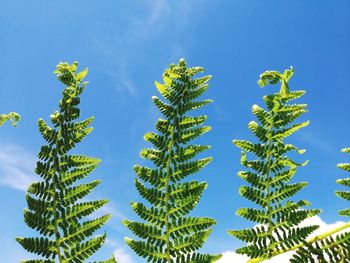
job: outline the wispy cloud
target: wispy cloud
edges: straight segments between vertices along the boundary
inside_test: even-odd
[[[129,255],[123,248],[119,248],[114,251],[114,255],[115,257],[118,262],[119,263],[134,263],[133,259],[132,259],[131,255]]]
[[[100,217],[101,217],[107,214],[111,214],[111,219],[105,225],[119,232],[123,232],[121,230],[121,220],[125,219],[126,217],[122,211],[120,205],[112,201],[109,201],[109,202],[88,216],[89,219],[94,219]],[[88,198],[84,198],[83,202],[84,201],[90,201],[100,199],[104,199],[97,196],[89,196]],[[110,244],[113,248],[113,242],[109,242],[109,246]]]
[[[31,153],[20,146],[15,144],[6,144],[0,143],[0,185],[2,185],[23,191],[26,191],[29,185],[34,181],[38,179],[34,174],[34,170],[36,161],[36,157]]]
[[[106,237],[105,244],[107,245],[114,248],[117,247],[118,243],[115,241],[111,239],[107,238]]]
[[[311,133],[308,131],[304,131],[303,133],[299,135],[299,140],[308,144],[323,152],[330,152],[331,148],[330,142],[325,139],[320,137],[319,132],[315,132]]]
[[[112,201],[108,201],[110,202],[108,203],[99,209],[90,216],[95,217],[97,217],[102,216],[106,214],[111,214],[115,221],[116,220],[121,220],[127,217],[118,209],[118,205]]]
[[[29,185],[35,181],[41,180],[34,172],[35,166],[37,159],[35,155],[31,153],[27,150],[20,146],[15,144],[7,144],[0,142],[0,185],[16,189],[23,191],[27,190]],[[122,213],[118,204],[112,201],[108,203],[89,216],[92,218],[100,217],[106,214],[111,214],[113,218],[113,222],[126,218],[126,216]],[[101,198],[95,196],[91,197],[91,196],[83,200],[88,201]],[[111,222],[109,225],[113,227],[115,224]]]
[[[163,0],[140,0],[139,6],[142,7],[142,15],[137,15],[131,11],[120,14],[125,18],[127,26],[123,28],[116,26],[111,27],[108,32],[95,32],[91,34],[91,39],[93,44],[93,48],[98,52],[101,58],[100,62],[105,74],[113,79],[115,90],[120,93],[127,92],[127,95],[136,95],[138,94],[134,78],[132,72],[135,66],[140,64],[150,55],[144,52],[145,47],[150,44],[162,48],[166,48],[170,55],[178,58],[186,55],[182,43],[184,39],[183,29],[188,32],[194,28],[194,22],[195,18],[200,16],[201,11],[192,12],[197,1],[180,0],[175,2],[171,2]],[[170,36],[171,41],[164,42],[165,36]],[[191,40],[186,39],[187,45]],[[196,5],[198,9],[202,5]],[[191,19],[191,23],[187,22]]]
[[[114,252],[113,253],[118,263],[134,263],[134,261],[131,256],[117,241],[107,238],[105,242],[105,244],[113,248],[114,250]]]
[[[299,225],[301,226],[314,225],[318,225],[321,227],[313,233],[310,237],[311,238],[318,235],[322,233],[324,233],[340,226],[344,224],[346,222],[338,221],[334,223],[328,224],[322,220],[319,216],[315,216],[313,217],[308,219]],[[246,262],[249,258],[243,255],[241,255],[231,251],[224,251],[226,252],[222,252],[223,257],[218,261],[216,262],[221,263],[231,263],[233,262],[238,263],[242,263]],[[272,258],[272,259],[264,261],[264,262],[269,263],[275,263],[288,262],[289,260],[292,256],[294,252],[292,251],[287,253]]]

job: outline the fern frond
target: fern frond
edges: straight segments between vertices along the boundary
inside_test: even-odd
[[[326,233],[314,240],[305,243],[304,247],[300,247],[297,251],[296,255],[294,255],[292,262],[296,262],[301,259],[306,260],[312,260],[316,258],[321,262],[350,262],[350,234],[349,230],[350,224],[349,222],[336,229],[331,230],[330,232]],[[341,198],[348,201],[350,200],[350,191],[345,191],[337,190],[336,195]],[[348,187],[350,186],[350,178],[337,179],[338,184]],[[350,163],[341,163],[336,166],[345,171],[350,172]],[[350,216],[350,209],[349,208],[339,211],[339,214],[343,216]],[[350,148],[345,148],[341,151],[350,154]],[[342,230],[343,230],[348,232],[337,234]]]
[[[12,126],[16,127],[17,126],[17,122],[19,121],[21,117],[18,113],[14,112],[11,112],[7,114],[0,114],[0,126],[2,126],[6,121],[10,121],[12,125]]]
[[[291,248],[296,251],[291,260],[289,261],[294,263],[299,262],[315,262],[316,259],[317,262],[330,263],[328,262],[334,263],[343,262],[347,263],[350,262],[350,232],[343,232],[348,230],[350,226],[350,222],[348,222],[339,227],[317,236],[309,240],[303,242],[297,246]]]
[[[98,263],[118,263],[115,257],[113,255],[111,258],[105,261],[101,261]]]
[[[336,191],[336,195],[339,197],[344,199],[348,201],[350,200],[350,191]],[[339,179],[338,178],[337,183],[342,185],[345,186],[350,187],[350,178],[342,178],[344,179]],[[350,172],[350,163],[341,163],[337,165],[337,167],[345,171]],[[350,209],[346,209],[339,212],[340,215],[349,216],[350,216]],[[342,152],[350,154],[350,148],[345,148],[341,150],[343,151]]]
[[[255,227],[241,230],[232,230],[228,233],[247,243],[244,247],[237,249],[237,253],[244,254],[254,260],[268,259],[274,255],[288,250],[304,241],[319,226],[298,227],[302,221],[319,213],[321,210],[305,209],[311,204],[304,200],[296,202],[292,200],[293,196],[307,185],[307,182],[292,183],[290,182],[296,172],[297,167],[306,165],[307,163],[298,163],[286,155],[290,150],[302,155],[303,151],[291,144],[286,144],[284,140],[300,129],[308,125],[308,121],[302,123],[292,124],[298,117],[307,111],[306,104],[290,104],[288,103],[302,96],[305,91],[290,91],[288,82],[294,72],[293,67],[282,73],[275,71],[267,71],[261,75],[258,84],[263,87],[269,84],[276,84],[281,83],[281,87],[278,93],[264,96],[266,109],[257,105],[253,105],[252,112],[256,117],[258,121],[251,121],[247,126],[259,141],[254,143],[246,140],[234,140],[233,143],[242,150],[241,164],[246,167],[247,171],[241,171],[237,174],[250,185],[242,185],[239,190],[240,194],[258,206],[254,208],[239,208],[236,214],[259,225]],[[252,160],[248,159],[247,153],[257,156]]]
[[[97,180],[83,184],[74,184],[79,180],[84,179],[96,168],[101,160],[95,158],[79,155],[69,155],[69,151],[75,147],[86,136],[92,131],[91,125],[93,117],[80,121],[76,121],[80,116],[79,104],[81,95],[87,83],[82,81],[87,74],[87,69],[77,73],[77,63],[75,62],[71,65],[64,63],[60,63],[55,72],[58,78],[66,87],[63,92],[58,111],[51,115],[51,125],[40,118],[38,122],[39,130],[47,144],[42,146],[38,155],[39,159],[35,171],[41,177],[41,181],[32,183],[27,190],[26,198],[28,206],[24,211],[24,221],[31,228],[39,232],[43,237],[27,238],[16,238],[22,247],[28,251],[43,257],[46,259],[28,260],[24,262],[64,262],[84,262],[104,244],[106,234],[90,239],[94,232],[106,223],[110,217],[109,214],[93,220],[83,220],[88,216],[106,204],[108,200],[102,200],[78,202],[88,194],[101,182]],[[106,262],[116,262],[111,259]]]
[[[198,73],[203,72],[203,68],[197,67],[188,68],[184,60],[180,60],[178,65],[172,64],[163,74],[164,83],[154,82],[162,98],[154,96],[152,98],[155,105],[164,116],[156,122],[156,132],[145,133],[144,139],[155,147],[143,149],[140,154],[142,158],[153,162],[153,167],[149,167],[138,165],[133,166],[137,176],[134,184],[139,193],[150,205],[149,207],[141,203],[131,203],[132,208],[145,222],[138,222],[126,220],[122,221],[140,240],[126,239],[127,244],[134,250],[136,254],[144,258],[149,262],[166,263],[213,262],[221,256],[196,253],[201,248],[211,232],[211,227],[216,223],[214,219],[203,217],[191,217],[187,216],[198,203],[203,192],[207,186],[206,182],[190,181],[183,182],[182,180],[199,171],[211,162],[211,158],[205,158],[195,159],[197,155],[210,148],[210,146],[194,144],[189,143],[210,130],[209,126],[203,126],[207,116],[192,116],[188,113],[205,105],[211,100],[197,100],[207,89],[210,76],[194,77]]]
[[[269,255],[272,257],[288,251],[295,251],[290,260],[291,263],[308,262],[337,263],[342,262],[346,263],[350,262],[350,233],[348,229],[350,228],[350,221],[341,226],[307,240],[306,237],[316,229],[316,226],[309,226],[301,228],[302,234],[296,232],[291,236],[296,240],[292,243],[299,242],[299,244],[290,246],[283,246],[285,250],[279,251],[274,251]],[[292,217],[288,216],[288,222],[293,222],[293,224],[298,224],[309,216],[304,210],[298,210],[298,214],[296,214]],[[260,262],[268,258],[265,253],[259,253],[256,258],[249,261],[251,263],[255,263]],[[348,200],[348,191],[336,191],[337,196],[346,200]],[[349,182],[348,178],[336,180],[338,183],[345,186],[349,186]],[[336,165],[341,169],[348,171],[349,163],[343,163]],[[340,215],[349,216],[350,209],[346,209],[339,212]],[[350,149],[348,148],[341,150],[346,153],[350,153]],[[301,201],[303,206],[309,204],[305,201]],[[255,246],[250,248],[252,251],[258,247]],[[290,202],[288,206],[294,206],[296,205]]]

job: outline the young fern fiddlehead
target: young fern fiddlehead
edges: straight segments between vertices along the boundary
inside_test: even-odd
[[[12,126],[16,127],[17,123],[20,119],[21,117],[18,113],[14,112],[11,112],[7,114],[0,114],[0,126],[2,126],[6,121],[10,121],[12,125]]]
[[[87,183],[78,185],[74,183],[87,177],[100,163],[99,159],[81,155],[67,154],[71,150],[89,134],[94,129],[89,125],[93,122],[93,117],[77,122],[80,115],[79,104],[81,95],[88,83],[83,81],[87,73],[87,69],[77,73],[77,61],[72,64],[60,63],[55,72],[58,78],[66,87],[63,92],[63,97],[60,101],[59,108],[51,117],[52,127],[41,118],[38,122],[39,130],[48,145],[42,146],[38,155],[39,159],[35,171],[42,179],[42,181],[33,183],[29,186],[26,196],[28,208],[24,210],[24,220],[27,225],[40,233],[42,237],[24,238],[15,239],[28,251],[36,254],[44,259],[27,260],[23,262],[49,262],[72,263],[84,262],[103,245],[106,238],[106,234],[87,239],[111,218],[109,214],[98,218],[82,222],[83,218],[88,216],[108,202],[108,200],[102,200],[78,202],[92,191],[101,182],[97,180]],[[104,262],[113,263],[114,258]]]
[[[308,125],[308,121],[297,124],[292,124],[299,116],[306,112],[306,104],[289,104],[289,102],[301,97],[306,91],[290,91],[288,85],[289,80],[294,72],[294,68],[286,70],[282,73],[275,71],[268,71],[260,75],[258,83],[262,88],[268,84],[275,84],[282,83],[279,93],[263,96],[267,109],[253,104],[252,111],[261,124],[254,121],[250,122],[248,127],[258,139],[259,143],[253,143],[246,140],[234,140],[233,143],[242,150],[241,164],[249,170],[239,172],[238,176],[251,185],[249,186],[244,185],[240,187],[240,195],[255,203],[259,208],[239,208],[236,214],[259,225],[255,227],[241,230],[232,230],[227,232],[235,237],[249,244],[237,250],[237,253],[244,254],[251,258],[250,262],[259,262],[289,249],[307,238],[318,226],[297,227],[302,221],[319,213],[321,210],[307,209],[303,208],[311,205],[307,200],[294,201],[290,198],[306,186],[307,182],[289,183],[295,174],[298,166],[305,166],[307,162],[301,164],[294,161],[286,155],[290,150],[302,155],[303,151],[291,144],[286,144],[284,140],[298,130]],[[247,160],[247,152],[256,156],[257,160]]]
[[[350,222],[348,222],[343,225],[337,228],[331,230],[318,236],[304,243],[303,246],[298,247],[297,252],[292,258],[291,262],[295,263],[302,262],[313,262],[316,258],[318,262],[325,263],[350,263],[350,234],[349,230],[350,226]],[[336,191],[337,196],[348,201],[350,200],[350,191],[343,191]],[[338,179],[337,183],[350,188],[350,178],[345,178],[343,179]],[[336,166],[350,173],[350,163],[341,163]],[[339,215],[350,217],[350,208],[339,211]],[[350,154],[350,148],[345,148],[341,150],[346,153]],[[339,231],[347,230],[347,232],[341,233],[339,235]]]
[[[158,90],[164,99],[162,100],[156,96],[152,97],[154,103],[164,115],[164,119],[159,119],[156,124],[157,133],[146,133],[143,139],[153,144],[155,148],[149,148],[141,151],[141,157],[153,161],[155,167],[151,168],[139,165],[133,166],[137,176],[134,184],[140,195],[150,203],[151,208],[141,203],[131,203],[132,208],[145,222],[138,222],[126,220],[122,221],[134,234],[143,240],[134,240],[126,237],[127,244],[140,256],[146,258],[148,262],[181,263],[199,262],[203,263],[216,261],[221,256],[217,255],[201,254],[195,251],[201,248],[211,232],[210,227],[217,223],[214,219],[203,217],[188,217],[188,213],[196,206],[204,190],[207,186],[207,182],[190,181],[180,182],[185,178],[199,171],[209,163],[212,158],[204,158],[192,161],[198,154],[210,148],[210,146],[192,144],[188,143],[211,129],[207,126],[202,126],[207,116],[191,116],[186,113],[208,104],[211,100],[195,100],[207,90],[209,80],[212,76],[195,77],[197,73],[204,72],[202,67],[186,67],[186,63],[182,58],[177,65],[171,64],[169,68],[164,71],[163,78],[164,84],[155,83]]]

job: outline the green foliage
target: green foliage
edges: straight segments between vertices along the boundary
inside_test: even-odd
[[[300,155],[304,152],[293,145],[284,143],[285,139],[303,127],[309,125],[308,121],[296,124],[292,124],[299,116],[306,112],[306,104],[291,104],[290,102],[304,95],[305,91],[300,90],[294,91],[289,90],[288,82],[294,72],[293,68],[285,70],[283,74],[276,71],[268,71],[260,75],[258,83],[262,88],[268,84],[275,84],[282,83],[279,93],[263,96],[267,109],[253,104],[252,111],[260,123],[253,121],[247,125],[260,142],[255,143],[244,140],[234,140],[233,143],[242,150],[241,164],[248,170],[238,172],[238,176],[249,184],[240,187],[239,194],[257,205],[253,208],[239,208],[236,214],[259,225],[252,228],[228,231],[231,235],[249,244],[241,248],[237,249],[237,253],[244,254],[251,258],[268,259],[274,255],[290,249],[306,239],[318,226],[313,225],[302,227],[297,226],[306,219],[318,214],[321,210],[306,209],[310,204],[307,200],[293,201],[292,197],[307,185],[307,182],[290,183],[299,166],[305,166],[307,162],[299,163],[286,156],[290,151]],[[247,159],[247,153],[256,156],[255,160]]]
[[[298,249],[291,262],[295,263],[302,262],[312,262],[316,259],[320,262],[324,263],[333,262],[339,262],[350,263],[350,232],[335,234],[350,227],[350,222],[349,222],[338,228],[332,230],[309,241],[304,243],[304,245]],[[350,191],[336,191],[337,196],[348,201],[350,200]],[[349,187],[350,185],[350,178],[338,179],[336,183]],[[336,166],[350,173],[350,163],[341,163]],[[348,208],[339,212],[340,215],[346,216],[350,216],[350,209]],[[350,148],[346,148],[341,151],[350,154]]]
[[[195,262],[213,262],[220,258],[220,255],[201,254],[195,251],[201,248],[211,232],[210,227],[217,223],[213,219],[205,217],[193,217],[187,216],[199,201],[204,190],[207,186],[207,182],[189,181],[183,181],[186,177],[199,171],[209,163],[212,158],[204,158],[193,160],[198,154],[210,148],[206,145],[189,144],[192,140],[209,131],[211,127],[203,126],[207,116],[191,116],[187,113],[208,104],[212,100],[195,100],[207,90],[211,76],[194,77],[204,69],[200,67],[186,67],[186,63],[182,58],[177,65],[172,64],[163,74],[163,84],[156,82],[156,86],[163,99],[152,97],[154,103],[165,117],[160,119],[156,123],[157,134],[153,132],[145,134],[144,139],[155,147],[141,150],[141,157],[154,162],[153,168],[137,165],[133,166],[137,176],[134,184],[140,194],[152,206],[148,207],[141,203],[132,203],[130,207],[145,221],[139,222],[124,220],[123,224],[142,240],[125,239],[129,246],[140,256],[146,258],[148,262],[186,263]]]
[[[336,195],[339,197],[348,201],[350,200],[350,191],[336,191]],[[345,179],[341,179],[337,180],[337,183],[347,187],[350,187],[350,178],[343,178]],[[337,165],[337,167],[348,172],[350,172],[350,163],[341,163]],[[345,216],[350,216],[350,208],[348,208],[348,209],[340,211],[339,214]],[[343,152],[350,154],[350,148],[346,148],[342,149],[342,153]]]
[[[91,192],[101,182],[97,180],[83,184],[73,184],[79,180],[86,178],[97,166],[101,160],[81,155],[67,154],[94,129],[90,126],[94,117],[81,121],[76,121],[80,115],[79,104],[81,95],[88,83],[83,81],[87,73],[87,69],[77,73],[77,61],[72,64],[60,63],[55,72],[58,78],[66,87],[63,92],[63,97],[60,101],[59,108],[51,117],[52,127],[41,118],[38,122],[39,130],[47,144],[42,146],[38,155],[39,159],[35,171],[43,180],[33,183],[29,186],[26,196],[28,208],[24,210],[24,220],[27,225],[40,233],[42,237],[26,238],[20,238],[16,239],[26,250],[46,259],[25,260],[24,262],[48,262],[73,263],[84,262],[103,245],[106,238],[105,234],[88,239],[110,218],[109,214],[94,219],[82,221],[109,201],[106,200],[86,201],[78,202]],[[115,262],[114,258],[105,262]]]
[[[15,128],[16,126],[18,121],[19,121],[21,117],[18,113],[14,112],[11,112],[7,114],[0,114],[0,126],[2,126],[6,121],[10,121]]]
[[[292,263],[308,262],[331,263],[350,263],[350,234],[348,231],[347,233],[339,234],[335,236],[327,235],[327,237],[321,238],[311,242],[306,242],[300,247],[298,249],[290,261]]]

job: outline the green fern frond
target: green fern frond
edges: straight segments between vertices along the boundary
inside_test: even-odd
[[[158,120],[156,124],[157,133],[153,132],[145,134],[144,139],[155,147],[144,149],[140,152],[141,157],[152,162],[154,167],[135,165],[134,169],[137,175],[135,186],[139,193],[151,205],[148,207],[141,203],[131,203],[132,208],[145,222],[135,222],[124,219],[123,223],[136,236],[142,240],[125,239],[128,245],[134,250],[136,254],[144,258],[149,262],[183,263],[194,262],[198,263],[213,262],[219,259],[221,255],[212,255],[197,253],[207,239],[211,231],[211,227],[216,224],[214,219],[203,217],[191,217],[187,216],[198,203],[203,192],[207,186],[206,182],[188,181],[181,181],[190,175],[198,172],[211,162],[211,158],[202,158],[193,160],[196,156],[211,147],[205,145],[191,144],[189,143],[210,130],[209,126],[203,126],[207,116],[192,116],[188,113],[205,105],[211,100],[197,100],[207,89],[211,76],[195,77],[197,73],[204,72],[202,67],[187,67],[185,62],[182,58],[177,65],[171,64],[169,68],[164,71],[163,78],[164,83],[155,82],[156,87],[163,98],[152,97],[154,103],[164,117]]]
[[[6,121],[10,121],[12,125],[12,126],[16,127],[17,126],[17,122],[19,121],[21,117],[18,113],[14,112],[11,112],[7,114],[0,114],[0,126],[2,126]]]
[[[311,261],[317,259],[321,262],[350,262],[350,232],[336,234],[342,230],[347,230],[350,226],[350,221],[338,228],[332,230],[328,233],[325,233],[319,237],[315,240],[311,240],[305,243],[304,247],[299,248],[291,261],[292,262],[301,262],[300,259],[305,260],[302,262],[309,262],[307,260]],[[341,198],[348,201],[350,200],[350,191],[343,191],[337,190],[336,195]],[[350,178],[344,178],[342,179],[338,179],[337,183],[350,188]],[[336,166],[345,171],[350,172],[350,163],[341,163]],[[350,209],[349,208],[340,211],[339,214],[343,216],[350,216]],[[350,148],[345,148],[341,151],[350,154]]]
[[[336,191],[336,195],[339,197],[348,201],[350,200],[350,191]],[[342,185],[345,186],[350,187],[350,178],[342,178],[344,179],[339,179],[338,178],[337,183]],[[337,167],[345,171],[350,172],[350,163],[341,163],[337,165]],[[346,216],[350,216],[350,209],[346,209],[339,212],[340,215]],[[345,148],[341,150],[343,151],[342,152],[350,154],[350,148]]]
[[[252,228],[227,231],[233,236],[249,244],[237,250],[237,253],[244,254],[251,258],[253,262],[258,262],[288,250],[306,239],[318,226],[299,227],[298,225],[306,219],[318,214],[321,210],[305,209],[311,204],[305,200],[293,201],[292,197],[306,186],[307,182],[290,183],[296,172],[298,166],[306,166],[307,162],[299,163],[290,158],[286,154],[292,151],[299,154],[305,153],[291,144],[286,144],[284,140],[300,129],[308,125],[308,121],[302,123],[292,124],[296,119],[307,111],[306,104],[290,104],[290,102],[302,96],[305,91],[290,91],[288,82],[294,72],[293,67],[282,73],[275,71],[267,71],[261,75],[258,84],[263,87],[269,84],[276,84],[281,83],[281,87],[278,93],[264,96],[264,101],[266,105],[266,109],[257,105],[253,105],[252,112],[256,117],[258,122],[252,120],[247,126],[257,138],[257,144],[246,140],[234,140],[233,143],[242,150],[241,164],[248,169],[237,174],[250,185],[242,185],[239,190],[240,195],[255,203],[256,208],[239,208],[236,214],[259,225]],[[256,156],[256,160],[249,160],[247,154]]]
[[[118,263],[115,257],[114,258],[114,254],[111,258],[105,261],[101,261],[98,263]],[[94,263],[96,263],[95,261]]]
[[[350,263],[350,233],[347,232],[336,235],[332,235],[328,234],[315,240],[311,240],[303,243],[301,247],[300,245],[293,256],[290,261],[291,263],[308,262],[333,263]],[[341,230],[337,230],[333,232],[338,232]],[[345,227],[348,228],[349,224]]]
[[[350,263],[350,232],[347,231],[350,227],[350,221],[325,233],[323,233],[307,240],[301,239],[299,244],[285,249],[284,251],[274,251],[271,256],[276,256],[288,251],[295,251],[290,260],[293,263],[306,262],[337,263],[341,262],[344,263]],[[248,261],[251,263],[255,263],[263,261],[268,258],[259,252],[259,257]],[[341,198],[348,200],[348,191],[337,191],[336,194]],[[337,180],[337,182],[345,186],[349,186],[348,178]],[[349,171],[348,167],[349,163],[342,163],[337,166],[345,171]],[[340,215],[350,216],[348,215],[350,209],[346,209],[339,212]],[[344,148],[342,152],[350,153],[350,148]],[[289,217],[288,221],[294,221],[295,219]],[[312,226],[308,226],[309,231],[312,232]],[[295,217],[300,219],[296,222],[301,222],[300,216]],[[303,210],[299,210],[298,213],[303,212]],[[259,248],[255,246],[252,250]],[[306,202],[301,205],[308,205]]]
[[[97,166],[101,160],[95,158],[78,155],[70,155],[69,151],[87,135],[93,130],[90,126],[94,117],[81,121],[76,121],[80,116],[79,104],[81,95],[87,83],[82,80],[87,74],[87,69],[77,73],[77,63],[75,62],[71,65],[64,63],[60,63],[55,72],[58,78],[66,87],[63,92],[63,96],[59,103],[59,110],[51,115],[51,126],[41,118],[38,122],[39,130],[47,144],[42,146],[38,155],[39,159],[35,171],[43,180],[33,183],[29,186],[26,196],[28,208],[24,210],[24,221],[31,228],[39,232],[42,237],[16,239],[26,250],[44,258],[24,261],[25,262],[73,262],[84,262],[102,246],[106,238],[106,234],[92,238],[90,237],[109,220],[110,215],[108,214],[96,219],[84,221],[85,218],[106,204],[107,200],[86,201],[82,203],[81,199],[88,195],[101,182],[97,180],[83,184],[73,184],[80,180],[86,178]],[[114,258],[104,262],[116,262]]]

